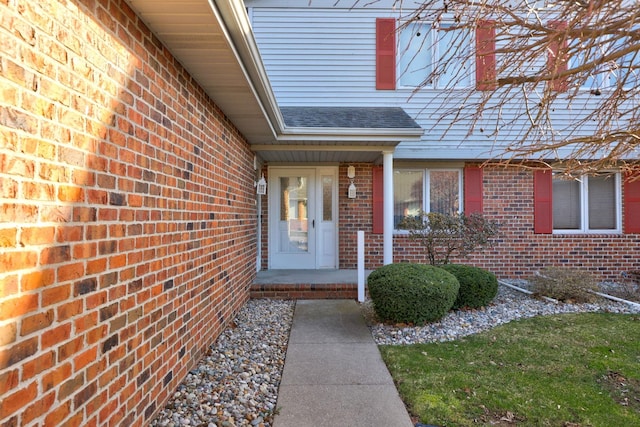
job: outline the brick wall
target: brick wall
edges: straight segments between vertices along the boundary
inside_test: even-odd
[[[357,231],[361,230],[365,232],[365,267],[371,269],[383,264],[383,234],[372,234],[373,214],[372,164],[362,163],[352,165],[356,168],[356,176],[353,182],[357,189],[357,199],[348,199],[347,194],[350,180],[347,176],[347,169],[349,165],[343,164],[339,166],[339,224],[340,228],[339,239],[339,252],[340,268],[357,268]]]
[[[88,426],[137,425],[146,424],[246,299],[255,273],[256,223],[253,156],[240,134],[123,1],[72,1],[42,0],[35,2],[4,0],[0,2],[0,269],[0,426]]]
[[[533,234],[533,174],[527,171],[498,168],[491,168],[484,172],[484,213],[502,224],[502,234],[493,248],[473,257],[470,262],[493,271],[504,277],[526,277],[545,266],[563,266],[588,270],[603,280],[619,280],[622,272],[640,268],[640,234],[553,235],[549,234]]]
[[[499,237],[492,248],[486,249],[466,259],[458,259],[453,261],[467,263],[488,269],[503,278],[514,278],[527,277],[544,266],[565,266],[590,270],[601,279],[612,280],[619,279],[621,272],[640,268],[640,234],[574,235],[542,235],[533,233],[533,175],[528,170],[497,168],[484,168],[484,215],[502,224]],[[355,234],[359,228],[366,231],[366,268],[374,268],[382,264],[382,235],[371,235],[371,184],[366,179],[371,176],[371,165],[362,164],[357,166],[358,199],[352,200],[345,198],[348,182],[345,165],[340,167],[340,268],[357,268]],[[409,261],[426,262],[423,249],[405,236],[394,236],[394,262]]]

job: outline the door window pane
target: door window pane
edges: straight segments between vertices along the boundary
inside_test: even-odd
[[[323,221],[331,222],[332,221],[333,187],[333,176],[322,176],[322,209]]]
[[[308,249],[308,224],[307,205],[308,201],[307,188],[307,177],[280,177],[280,217],[281,221],[286,222],[284,230],[281,227],[280,252],[306,252]]]

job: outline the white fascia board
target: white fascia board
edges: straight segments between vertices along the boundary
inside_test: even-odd
[[[286,127],[278,137],[278,141],[286,141],[305,140],[316,141],[320,140],[329,141],[398,141],[419,141],[424,133],[424,129],[419,129],[367,128],[302,128]]]
[[[272,151],[325,151],[348,152],[378,152],[387,151],[395,147],[397,143],[386,145],[344,145],[340,144],[332,145],[299,145],[275,144],[253,145],[252,149],[257,152]]]
[[[314,0],[310,1],[292,0],[246,0],[245,2],[247,7],[291,8],[338,9],[353,9],[360,8],[392,10],[394,8],[398,8],[399,3],[398,0],[378,0],[367,2],[360,2],[357,0]],[[414,2],[410,5],[414,9],[420,6],[421,2]]]
[[[244,4],[242,0],[209,0],[211,7],[219,21],[225,23],[222,27],[228,42],[245,73],[254,94],[269,121],[275,137],[285,125],[275,98],[254,37]]]

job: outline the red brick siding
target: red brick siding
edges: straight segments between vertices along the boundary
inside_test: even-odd
[[[290,299],[357,299],[357,284],[332,283],[318,284],[303,283],[294,284],[254,284],[250,290],[250,298]]]
[[[383,234],[372,234],[373,210],[372,165],[366,163],[352,164],[356,169],[356,175],[354,182],[357,189],[357,199],[347,199],[347,192],[350,180],[347,176],[347,169],[349,165],[343,164],[339,167],[339,255],[340,268],[357,268],[357,231],[361,230],[365,232],[365,260],[366,268],[373,268],[382,264],[383,256]]]
[[[1,17],[0,102],[0,363],[0,425],[141,425],[147,423],[247,298],[255,272],[256,222],[253,157],[246,142],[224,115],[123,1],[67,2],[44,0],[37,2],[0,2]]]
[[[533,234],[533,176],[531,171],[489,167],[484,170],[484,212],[486,216],[501,223],[501,234],[495,245],[476,254],[467,259],[458,259],[453,261],[471,264],[486,268],[503,278],[527,277],[544,266],[566,266],[590,270],[600,278],[612,280],[619,279],[621,272],[640,269],[640,234],[576,235],[553,235]],[[382,235],[370,235],[371,189],[365,178],[367,174],[367,165],[358,165],[358,176],[364,177],[358,181],[358,199],[350,200],[345,197],[347,183],[345,167],[340,167],[340,268],[356,268],[355,230],[362,229],[366,231],[366,268],[374,268],[382,264]],[[394,236],[394,262],[408,261],[427,262],[423,249],[405,236]]]
[[[504,277],[518,277],[530,275],[543,266],[565,266],[589,270],[601,278],[611,280],[619,279],[621,272],[640,268],[640,234],[555,235],[551,234],[533,234],[533,172],[499,168],[491,168],[485,171],[485,214],[503,224],[500,239],[494,248],[472,257],[470,262],[489,269]]]

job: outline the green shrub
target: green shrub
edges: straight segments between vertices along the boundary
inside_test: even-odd
[[[459,284],[456,278],[445,270],[433,266],[408,263],[386,265],[377,269],[370,274],[367,281],[370,296],[376,313],[381,320],[397,323],[408,323],[421,324],[442,318],[451,308],[458,294]]]
[[[477,308],[485,306],[491,302],[496,296],[498,288],[498,284],[496,276],[492,273],[481,268],[466,265],[454,264],[446,264],[439,267],[444,269],[456,277],[460,285],[457,299],[454,303],[453,308],[456,309],[464,307]]]
[[[533,289],[534,294],[540,296],[546,296],[564,302],[592,302],[598,299],[591,291],[597,290],[597,282],[593,276],[586,271],[567,268],[549,267],[544,269],[530,279]]]

